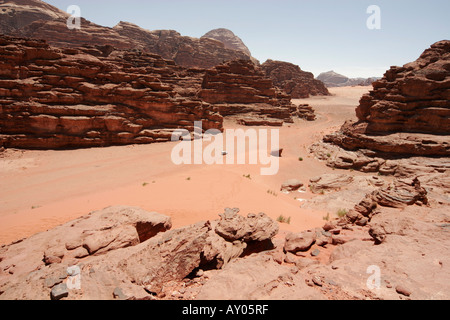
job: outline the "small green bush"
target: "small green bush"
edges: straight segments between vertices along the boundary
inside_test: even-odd
[[[339,209],[337,212],[337,216],[341,218],[346,216],[348,212],[346,209]]]
[[[291,220],[291,217],[289,217],[287,218],[282,215],[280,215],[277,219],[278,222],[283,223],[290,224]]]

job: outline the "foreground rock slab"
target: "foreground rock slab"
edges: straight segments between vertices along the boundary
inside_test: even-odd
[[[46,232],[41,233],[17,243],[2,247],[0,251],[0,299],[113,299],[114,297],[136,299],[163,297],[167,295],[166,286],[172,282],[182,282],[191,275],[203,273],[199,270],[221,269],[236,259],[251,254],[272,249],[271,240],[278,232],[278,224],[264,214],[250,214],[246,217],[238,215],[238,209],[226,209],[220,220],[202,222],[175,230],[168,230],[171,226],[169,217],[132,207],[111,207],[102,211],[96,212]],[[79,278],[80,287],[72,287],[73,282]],[[85,249],[84,254],[78,256],[80,248]],[[14,273],[8,272],[13,266],[17,266]]]

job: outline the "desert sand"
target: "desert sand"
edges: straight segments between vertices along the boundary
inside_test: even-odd
[[[157,144],[56,151],[5,150],[0,161],[0,244],[7,244],[57,226],[96,210],[115,205],[137,206],[149,211],[154,211],[171,216],[174,228],[192,224],[201,220],[216,219],[225,207],[238,207],[243,214],[263,212],[275,220],[280,216],[291,217],[291,224],[280,224],[281,231],[297,231],[322,226],[327,213],[334,215],[339,208],[327,209],[301,206],[305,202],[298,199],[309,200],[316,196],[309,191],[284,194],[280,192],[281,183],[289,179],[298,179],[307,185],[310,178],[334,171],[308,153],[308,148],[326,134],[338,130],[345,120],[355,119],[355,109],[361,96],[372,87],[344,87],[329,89],[333,96],[294,100],[294,104],[307,103],[315,108],[318,120],[311,122],[297,119],[294,124],[285,125],[280,128],[280,146],[283,150],[278,174],[271,176],[260,176],[261,165],[218,165],[174,165],[170,158],[175,142]],[[246,128],[226,119],[224,128]]]

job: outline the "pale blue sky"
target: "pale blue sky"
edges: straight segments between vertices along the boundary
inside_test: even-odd
[[[392,65],[402,65],[418,58],[420,54],[434,42],[445,39],[450,39],[450,0],[277,0],[194,0],[190,1],[174,0],[44,0],[65,11],[69,5],[80,5],[82,16],[100,25],[112,27],[121,20],[131,22],[149,30],[166,29],[176,30],[186,36],[199,37],[212,29],[223,27],[231,30],[243,40],[254,56],[262,62],[268,59],[287,61],[297,64],[304,70],[313,72],[316,76],[321,72],[332,70],[350,77],[358,77],[380,76]],[[381,10],[381,30],[369,30],[366,26],[366,22],[370,15],[365,12],[369,5],[378,5]]]

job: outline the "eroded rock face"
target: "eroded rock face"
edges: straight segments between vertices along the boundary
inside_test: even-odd
[[[203,102],[187,90],[179,87],[185,78],[191,79],[190,75],[182,68],[177,66],[171,60],[165,60],[158,56],[137,51],[115,51],[111,46],[84,47],[69,49],[57,49],[49,46],[43,41],[4,36],[0,37],[1,70],[0,92],[2,97],[0,101],[0,144],[6,147],[48,149],[90,147],[170,141],[172,131],[178,127],[193,131],[194,121],[203,120],[203,127],[221,129],[223,120],[215,108]],[[173,78],[179,78],[180,82],[174,84]]]
[[[240,51],[251,57],[251,52],[241,39],[237,36],[230,30],[223,28],[219,28],[210,31],[201,37],[204,38],[208,38],[216,40],[222,42],[226,48]],[[256,62],[256,58],[255,60],[254,62]]]
[[[49,20],[68,17],[68,14],[42,1],[36,0],[16,0],[14,1],[3,1],[0,5],[0,32],[6,34],[17,32],[24,27],[37,20]]]
[[[373,84],[374,90],[363,96],[356,111],[359,120],[367,123],[366,133],[402,132],[446,135],[450,134],[450,41],[441,41],[434,44],[428,49],[414,62],[409,63],[401,67],[393,67],[387,71],[384,77]]]
[[[78,266],[83,276],[82,281],[83,291],[69,291],[68,299],[111,299],[116,296],[140,298],[149,297],[150,293],[165,296],[164,287],[171,282],[182,281],[195,271],[202,269],[220,269],[240,257],[274,248],[267,245],[278,232],[278,224],[264,214],[243,216],[237,214],[238,210],[226,209],[220,220],[203,222],[175,230],[168,230],[171,226],[170,218],[161,214],[148,212],[135,207],[111,207],[78,219],[46,232],[41,233],[0,249],[0,299],[49,299],[53,288],[63,282],[70,281],[67,266]]]
[[[159,55],[166,59],[174,60],[177,64],[186,67],[210,68],[225,61],[237,59],[250,59],[250,55],[242,51],[226,47],[222,42],[209,38],[200,39],[184,36],[173,30],[159,30],[151,31],[143,29],[131,23],[122,21],[113,28],[104,27],[82,18],[81,22],[82,30],[71,30],[67,28],[67,22],[68,14],[50,5],[38,0],[7,0],[0,5],[0,31],[11,36],[22,36],[45,40],[51,45],[61,47],[70,47],[87,45],[109,45],[122,50],[137,49]]]
[[[114,206],[90,214],[45,232],[39,233],[31,237],[7,246],[3,246],[0,250],[1,270],[9,269],[11,265],[17,266],[14,273],[14,277],[25,276],[34,270],[39,270],[43,268],[50,271],[65,265],[75,265],[82,259],[88,257],[96,257],[100,258],[111,252],[124,248],[130,248],[146,241],[161,232],[169,230],[172,226],[170,217],[154,212],[149,212],[136,207]],[[10,274],[0,273],[0,287],[15,283]]]
[[[290,96],[285,94],[278,89],[274,87],[271,79],[265,77],[261,69],[248,60],[234,60],[207,70],[205,75],[199,97],[208,102],[218,107],[222,116],[239,116],[246,125],[248,120],[251,124],[255,124],[252,120],[256,119],[260,121],[265,119],[270,120],[276,119],[285,122],[293,122],[292,116],[297,112],[297,107],[291,103]],[[242,117],[243,113],[246,117]]]
[[[277,223],[263,213],[257,214],[249,214],[246,219],[242,216],[238,215],[239,209],[233,209],[227,208],[224,213],[219,216],[221,217],[214,231],[219,235],[228,241],[242,240],[246,242],[253,241],[264,241],[272,238],[279,232],[279,227]]]
[[[189,68],[194,67],[207,69],[230,60],[242,59],[247,60],[251,60],[251,55],[237,47],[229,45],[229,42],[223,42],[218,39],[207,37],[203,37],[199,39],[191,37],[183,36],[179,33],[173,30],[157,30],[151,31],[143,29],[138,26],[128,22],[121,22],[112,29],[121,36],[138,43],[142,49],[160,55],[166,59],[174,60],[178,65]]]
[[[448,188],[445,178],[448,174],[449,168],[447,159],[450,154],[449,128],[450,110],[450,41],[444,40],[434,44],[421,55],[416,61],[400,67],[392,67],[381,80],[374,82],[372,91],[362,97],[356,111],[359,121],[355,123],[350,121],[346,122],[338,132],[325,136],[321,142],[310,148],[320,159],[327,161],[327,165],[335,168],[360,170],[366,172],[378,172],[383,175],[392,175],[403,178],[413,178],[418,177],[432,187],[436,186],[444,190]],[[439,175],[444,183],[433,182]],[[434,179],[425,178],[432,175]]]
[[[314,79],[314,75],[312,73],[301,70],[300,67],[291,63],[280,61],[268,60],[261,65],[261,66],[267,77],[273,80],[275,86],[283,90],[294,99],[308,98],[309,96],[326,95],[330,95],[329,91],[321,81]]]
[[[309,250],[315,241],[317,236],[315,231],[306,231],[299,233],[289,233],[286,237],[284,247],[285,252],[292,252],[294,253],[300,251],[305,251]]]
[[[393,67],[387,71],[384,77],[373,84],[374,90],[362,97],[359,105],[356,110],[359,122],[355,123],[347,122],[338,133],[325,137],[324,141],[336,144],[348,150],[369,149],[380,153],[425,156],[448,156],[450,152],[450,147],[448,139],[450,124],[450,41],[441,41],[434,44],[421,55],[418,60],[400,67]]]
[[[321,193],[332,190],[337,190],[343,187],[349,185],[353,181],[353,177],[345,174],[325,174],[320,176],[316,177],[310,179],[310,185],[309,183],[310,190],[314,193]]]
[[[303,187],[304,184],[299,180],[297,179],[289,179],[281,185],[280,191],[290,192],[295,191],[296,191],[302,187]]]

